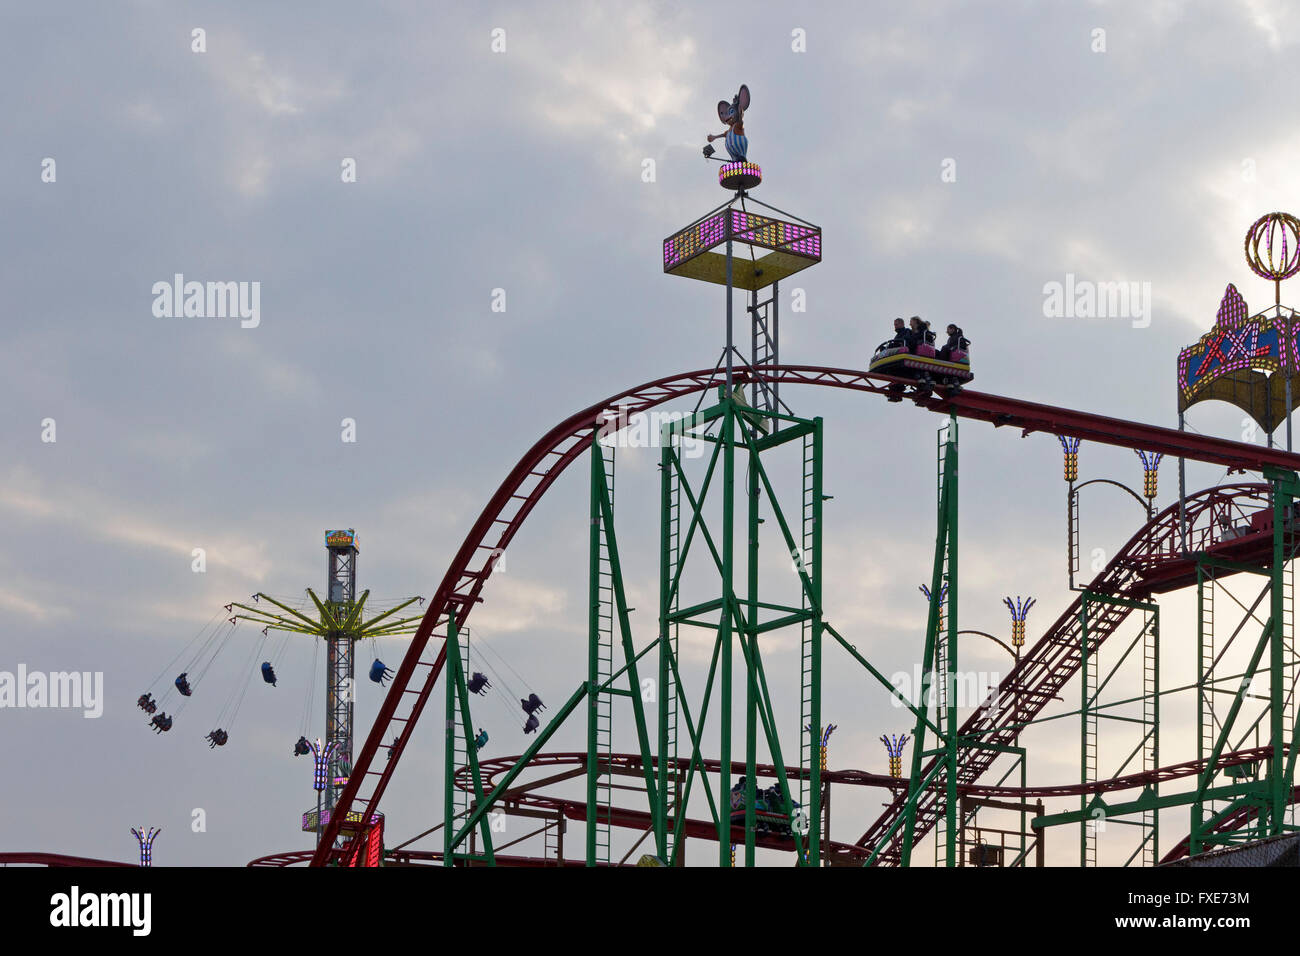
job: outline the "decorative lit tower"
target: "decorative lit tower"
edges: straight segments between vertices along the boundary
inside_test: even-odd
[[[142,828],[130,828],[138,843],[140,863],[141,867],[152,867],[152,846],[155,839],[161,832],[161,828],[150,828],[146,831]]]
[[[900,735],[881,735],[880,739],[885,746],[888,758],[889,774],[894,777],[902,777],[902,754],[908,740],[907,734]]]
[[[1192,855],[1229,843],[1276,836],[1295,827],[1290,801],[1295,772],[1297,712],[1296,675],[1300,660],[1296,652],[1295,558],[1300,556],[1300,539],[1293,513],[1300,494],[1300,480],[1294,470],[1266,467],[1262,476],[1269,484],[1267,508],[1251,514],[1249,524],[1226,512],[1198,535],[1189,512],[1184,459],[1179,460],[1179,513],[1183,555],[1196,562],[1198,691],[1197,754],[1202,763],[1196,787],[1188,849]],[[1252,273],[1273,283],[1273,302],[1254,313],[1235,284],[1227,284],[1211,329],[1177,354],[1178,428],[1186,428],[1186,413],[1204,400],[1230,403],[1246,414],[1240,438],[1251,441],[1262,431],[1269,448],[1275,445],[1274,433],[1285,423],[1285,449],[1292,451],[1292,417],[1296,389],[1300,384],[1300,311],[1281,303],[1280,283],[1300,273],[1300,219],[1280,211],[1260,216],[1245,233],[1244,254]],[[1239,569],[1255,572],[1267,583],[1254,604],[1234,626],[1235,611],[1215,606],[1215,592],[1225,592],[1221,579]],[[1230,742],[1253,735],[1257,743],[1269,745],[1269,757],[1249,772],[1218,765]],[[1244,673],[1224,653],[1240,632],[1263,618],[1264,626],[1257,648]],[[1229,568],[1212,556],[1217,547],[1261,531],[1265,546]],[[1250,822],[1226,835],[1218,823],[1241,813]],[[1233,781],[1239,791],[1224,790],[1223,781]],[[1222,691],[1239,687],[1235,697]]]

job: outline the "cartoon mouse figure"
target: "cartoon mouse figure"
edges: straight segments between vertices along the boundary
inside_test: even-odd
[[[717,139],[725,138],[725,145],[728,153],[733,161],[742,162],[747,160],[747,150],[748,142],[744,132],[743,117],[750,104],[750,92],[747,85],[742,84],[736,96],[731,102],[719,101],[717,106],[719,118],[728,127],[724,133],[707,136],[710,143]],[[706,156],[711,155],[712,147],[706,147]]]

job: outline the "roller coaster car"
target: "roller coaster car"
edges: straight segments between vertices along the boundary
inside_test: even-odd
[[[791,821],[786,812],[784,798],[778,786],[773,786],[766,789],[757,790],[755,796],[755,832],[760,833],[769,833],[777,836],[792,837]],[[744,781],[733,787],[730,800],[732,825],[744,827],[746,820]],[[801,806],[798,801],[792,801],[793,812],[797,814]]]
[[[869,365],[869,371],[914,380],[921,392],[928,394],[933,387],[942,387],[955,391],[973,379],[968,350],[953,350],[950,359],[939,359],[933,345],[925,344],[915,346],[912,350],[888,341],[878,347]],[[890,386],[889,401],[901,401],[906,385],[900,383]]]

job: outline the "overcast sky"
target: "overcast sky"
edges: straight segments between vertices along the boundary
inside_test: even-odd
[[[1242,261],[1242,236],[1262,212],[1300,209],[1293,169],[1297,136],[1289,116],[1300,15],[1283,2],[1179,3],[491,3],[7,3],[0,11],[0,289],[0,512],[8,537],[0,556],[1,670],[103,672],[105,705],[98,720],[70,710],[0,710],[0,846],[132,860],[131,825],[160,826],[158,864],[239,864],[266,853],[311,846],[296,817],[315,803],[307,764],[289,755],[322,663],[304,637],[284,650],[276,689],[254,675],[260,634],[238,630],[167,736],[151,734],[135,697],[171,682],[166,666],[225,603],[261,590],[296,600],[325,583],[324,529],[357,528],[361,585],[384,599],[432,592],[474,518],[522,453],[554,423],[621,388],[712,364],[724,342],[721,289],[662,274],[660,241],[726,198],[699,149],[719,127],[714,104],[748,83],[750,156],[766,173],[754,196],[824,227],[824,261],[783,287],[782,358],[791,363],[863,368],[898,314],[961,324],[972,341],[976,389],[1174,426],[1176,352],[1208,328],[1229,281],[1258,309],[1273,293]],[[826,417],[826,616],[889,674],[920,658],[933,530],[936,415],[856,394],[789,389],[795,412]],[[962,425],[962,626],[1008,634],[1003,595],[1035,594],[1030,641],[1065,608],[1065,487],[1055,440]],[[532,515],[474,617],[474,633],[510,662],[505,679],[558,704],[585,678],[586,470],[575,468]],[[620,462],[620,519],[639,644],[654,638],[657,577],[657,451],[630,450]],[[911,729],[865,672],[828,650],[827,719],[838,723],[830,765],[885,771],[879,734]],[[391,843],[440,822],[440,734],[423,726],[384,802]],[[260,283],[258,319],[157,316],[154,283],[186,280]],[[1149,318],[1044,316],[1044,286],[1067,279],[1150,284]],[[1137,527],[1136,505],[1104,494],[1084,506],[1084,545],[1114,551]],[[796,750],[798,641],[774,636],[767,666]],[[1035,749],[1030,779],[1064,784],[1077,778],[1077,724]],[[525,748],[518,707],[503,695],[477,711],[497,757]],[[854,841],[878,811],[879,792],[836,795],[834,838]],[[1139,484],[1142,471],[1131,452],[1085,445],[1081,472]],[[1187,680],[1192,643],[1176,598],[1166,622],[1168,681]],[[1189,418],[1198,430],[1240,439],[1241,413],[1201,406]],[[224,703],[251,681],[225,749],[204,744]],[[1170,762],[1190,758],[1190,715],[1167,710]],[[991,644],[969,646],[970,669],[1004,674],[1007,656]],[[356,720],[362,740],[383,692],[362,679]],[[395,668],[403,645],[359,649],[359,670],[378,655]],[[1221,481],[1222,470],[1188,468],[1191,489]],[[1162,467],[1160,505],[1177,493],[1173,462]],[[580,750],[585,732],[576,720],[555,746]],[[324,732],[320,690],[309,713],[309,737]],[[630,715],[621,715],[617,739],[631,750]],[[1187,829],[1172,819],[1162,850]]]

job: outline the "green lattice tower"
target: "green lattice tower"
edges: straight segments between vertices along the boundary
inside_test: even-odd
[[[467,682],[468,636],[461,634],[454,608],[449,614],[445,643],[447,653],[444,671],[445,687],[444,762],[444,836],[443,866],[454,866],[457,859],[477,861],[495,867],[495,856],[488,817],[479,808],[487,809],[474,734]],[[467,793],[456,786],[455,775],[458,768],[468,764],[474,786],[474,803],[470,805]],[[462,851],[461,847],[474,823],[478,823],[483,843],[483,852],[478,854]]]
[[[678,859],[690,796],[697,781],[702,784],[718,835],[720,867],[731,866],[732,825],[730,817],[731,767],[741,735],[745,766],[744,866],[754,865],[756,773],[760,740],[766,745],[784,797],[799,866],[820,864],[821,797],[819,747],[821,719],[821,643],[822,635],[820,530],[823,499],[821,472],[822,421],[753,408],[725,392],[719,388],[718,404],[664,426],[661,441],[663,531],[661,535],[660,675],[670,675],[672,694],[690,742],[679,798],[670,786],[660,786],[656,842],[672,863]],[[807,778],[805,805],[796,813],[762,653],[765,637],[795,625],[801,629],[801,657],[811,661],[802,680],[800,749],[813,756],[801,771]],[[683,682],[675,641],[662,639],[680,625],[710,629],[716,634],[710,670],[701,698],[693,703]],[[782,551],[789,554],[802,596],[797,606],[764,599],[758,551],[763,527],[771,537],[779,533]],[[806,484],[814,493],[801,496],[798,524],[788,518],[765,461],[779,448],[798,441]],[[712,572],[692,581],[698,592],[714,586],[716,596],[681,608],[679,594],[692,551],[706,551]],[[702,767],[710,737],[708,714],[715,706],[720,763],[716,792]],[[681,444],[687,438],[711,449],[701,475],[689,475]],[[660,745],[674,729],[666,695],[659,699]],[[736,501],[738,459],[746,468],[745,503]],[[744,730],[738,735],[732,723],[733,703],[739,701],[744,718]],[[813,529],[811,555],[803,548],[805,528]],[[660,780],[673,777],[664,767]],[[675,521],[686,526],[674,534]]]
[[[958,433],[956,416],[951,414],[948,422],[938,430],[938,473],[937,528],[930,594],[937,595],[947,586],[946,629],[942,634],[939,629],[941,601],[929,601],[921,687],[916,712],[907,799],[896,824],[887,831],[868,860],[869,865],[888,844],[900,825],[902,829],[901,865],[910,866],[916,842],[917,803],[929,788],[943,788],[943,806],[936,809],[936,863],[950,867],[957,866],[958,825],[957,772],[959,748],[956,692],[958,612]],[[928,757],[938,757],[928,776],[922,777],[922,766]],[[927,729],[934,734],[936,747],[926,750]]]
[[[593,469],[600,468],[599,481],[593,470],[591,506],[591,555],[589,641],[589,682],[595,690],[588,698],[588,776],[595,775],[595,803],[589,803],[586,825],[589,861],[597,863],[610,863],[610,850],[613,777],[608,762],[613,751],[613,698],[619,691],[612,685],[616,605],[612,548],[616,546],[612,528],[603,518],[602,499],[607,501],[612,514],[615,494],[615,444],[601,442],[598,435],[593,441]]]
[[[588,867],[610,861],[609,814],[613,809],[610,758],[613,748],[613,708],[615,696],[628,699],[632,707],[651,824],[656,833],[660,803],[657,797],[656,768],[644,705],[638,662],[646,651],[635,651],[614,516],[614,447],[601,440],[608,428],[602,421],[593,428],[590,459],[588,670],[586,683],[580,692],[586,699],[587,731],[585,859]],[[525,763],[563,719],[563,711],[549,725],[520,763]],[[662,841],[656,841],[656,852],[662,856]],[[621,654],[622,665],[617,671],[613,667]]]
[[[955,654],[949,655],[949,635],[945,626],[947,613],[955,608],[954,595],[945,587],[938,592],[942,597],[935,602],[940,608],[936,630],[934,650],[934,674],[939,676],[930,685],[936,715],[948,716],[950,700],[955,694]],[[934,863],[935,867],[957,865],[954,848],[960,829],[955,818],[946,813],[937,818],[934,830]],[[955,448],[955,418],[938,429],[938,449],[936,499],[937,507],[941,513],[946,505],[945,491],[946,465],[950,443]],[[951,551],[955,541],[955,521],[951,532],[944,537],[940,545],[943,549],[942,562],[945,569],[945,581],[950,573]],[[939,779],[945,783],[945,809],[955,797],[955,790],[948,792],[951,766],[945,766]],[[951,699],[952,710],[955,716],[956,701]],[[952,491],[955,501],[955,487]]]
[[[1159,768],[1160,753],[1159,607],[1155,604],[1124,599],[1084,590],[1080,605],[1080,782],[1084,784]],[[1158,818],[1159,782],[1153,782],[1124,814],[1108,806],[1102,794],[1080,795],[1080,866],[1098,865],[1098,834],[1111,819],[1136,833],[1137,844],[1123,865],[1153,865],[1158,858],[1159,835]],[[1105,639],[1134,611],[1142,613],[1140,630],[1126,645],[1113,635],[1104,647],[1119,647],[1115,661],[1103,668],[1099,652]],[[1101,728],[1104,721],[1107,728],[1127,731],[1121,749],[1125,759],[1099,774],[1101,759]],[[1125,670],[1138,670],[1142,690],[1137,696],[1102,702],[1103,691]],[[1135,731],[1139,741],[1131,748],[1128,739]]]
[[[1296,735],[1294,616],[1291,562],[1297,551],[1294,500],[1300,490],[1295,473],[1279,469],[1265,469],[1265,477],[1272,485],[1273,548],[1269,561],[1251,567],[1201,556],[1198,569],[1198,646],[1202,672],[1198,678],[1198,751],[1205,765],[1198,777],[1191,809],[1190,853],[1195,854],[1216,846],[1274,836],[1291,829],[1290,795],[1294,784],[1296,748],[1291,745]],[[1242,571],[1255,573],[1267,579],[1256,605],[1267,596],[1268,615],[1244,673],[1218,675],[1214,669],[1213,588],[1215,575]],[[1218,763],[1221,754],[1242,747],[1252,734],[1261,734],[1273,751],[1263,767],[1223,768]],[[1267,703],[1252,723],[1237,722],[1257,677],[1268,674]],[[1218,822],[1242,811],[1248,812],[1248,823],[1225,832],[1216,832]],[[1215,694],[1222,698],[1216,706]]]

